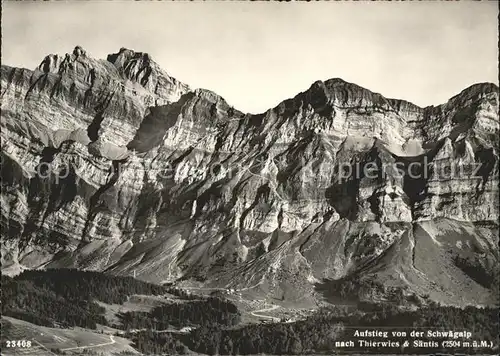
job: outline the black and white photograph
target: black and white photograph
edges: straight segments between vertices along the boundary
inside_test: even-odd
[[[1,109],[0,140],[1,354],[34,356],[307,355],[499,355],[499,255],[499,10],[497,1],[89,1],[1,1]]]

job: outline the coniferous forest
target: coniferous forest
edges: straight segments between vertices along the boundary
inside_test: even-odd
[[[35,324],[52,327],[56,326],[67,327],[78,326],[93,329],[99,324],[104,325],[109,324],[104,315],[106,310],[95,302],[99,301],[110,304],[122,304],[133,294],[147,295],[160,295],[177,291],[172,288],[151,284],[129,277],[116,276],[93,272],[68,269],[54,269],[43,271],[26,271],[15,277],[2,276],[2,314],[31,322]],[[180,326],[186,325],[236,325],[239,320],[239,314],[235,305],[219,298],[206,298],[195,300],[191,297],[184,303],[174,303],[156,307],[149,313],[132,312],[121,314],[122,325],[112,325],[118,328],[160,327],[165,329],[172,325]],[[181,296],[185,294],[176,292]]]

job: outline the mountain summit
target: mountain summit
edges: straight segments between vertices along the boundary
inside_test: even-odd
[[[242,113],[210,90],[190,88],[165,72],[148,54],[123,48],[105,60],[91,58],[79,45],[69,55],[47,55],[34,71],[2,65],[2,145],[2,272],[14,274],[25,268],[72,267],[128,275],[155,282],[198,280],[209,286],[245,289],[307,303],[318,299],[318,286],[323,282],[349,278],[372,281],[451,304],[489,304],[495,302],[498,277],[498,168],[499,94],[497,85],[486,83],[473,85],[441,105],[422,108],[407,101],[392,99],[339,79],[314,82],[309,89],[259,115]]]

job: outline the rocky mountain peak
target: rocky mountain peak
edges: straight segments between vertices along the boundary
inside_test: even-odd
[[[492,94],[498,96],[499,92],[499,88],[496,84],[489,82],[485,82],[481,83],[477,83],[470,86],[463,90],[458,94],[450,99],[450,101],[459,100],[465,100],[476,97],[476,98],[480,98],[484,96],[490,95]]]
[[[380,94],[371,91],[356,84],[348,82],[340,78],[332,78],[324,81],[320,80],[315,82],[305,91],[300,93],[293,98],[284,101],[277,107],[287,107],[289,111],[302,106],[310,107],[317,112],[322,113],[328,116],[337,109],[348,110],[353,113],[370,112],[388,113],[391,112],[398,115],[406,121],[418,120],[422,117],[424,109],[408,101],[387,98]]]
[[[78,57],[82,56],[86,56],[86,52],[81,46],[77,45],[74,49],[73,51],[73,55],[78,58]]]
[[[125,70],[128,67],[137,62],[146,68],[151,68],[156,65],[156,63],[152,64],[153,61],[148,53],[141,52],[137,52],[133,50],[122,47],[117,53],[109,54],[107,57],[107,61],[111,63],[119,69]]]
[[[194,95],[198,97],[206,100],[213,103],[226,103],[225,99],[216,93],[210,90],[201,88],[198,88],[194,90]]]
[[[51,54],[45,57],[42,61],[38,67],[38,69],[46,73],[58,73],[60,74],[68,71],[68,69],[74,69],[75,64],[76,60],[83,64],[87,61],[85,61],[87,55],[85,50],[80,46],[76,46],[71,53],[67,53],[63,56],[56,54]]]
[[[167,94],[171,86],[181,88],[182,92],[186,92],[190,90],[188,86],[180,82],[175,78],[166,73],[152,58],[148,53],[142,52],[137,52],[133,50],[125,48],[121,48],[118,52],[107,56],[107,61],[113,64],[120,74],[125,78],[139,84],[148,90],[156,93]]]

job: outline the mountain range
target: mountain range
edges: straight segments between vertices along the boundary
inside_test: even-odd
[[[327,281],[347,280],[369,281],[448,304],[488,305],[498,301],[499,131],[499,87],[492,82],[471,85],[441,105],[422,108],[407,101],[392,99],[338,78],[314,82],[311,87],[261,114],[243,113],[210,90],[191,88],[168,74],[147,54],[123,48],[103,60],[91,58],[79,45],[70,54],[46,56],[34,70],[1,65],[1,137],[2,179],[1,202],[2,273],[16,274],[25,269],[70,267],[132,276],[152,282],[195,282],[207,288],[232,288],[309,304],[319,298],[318,286]]]

